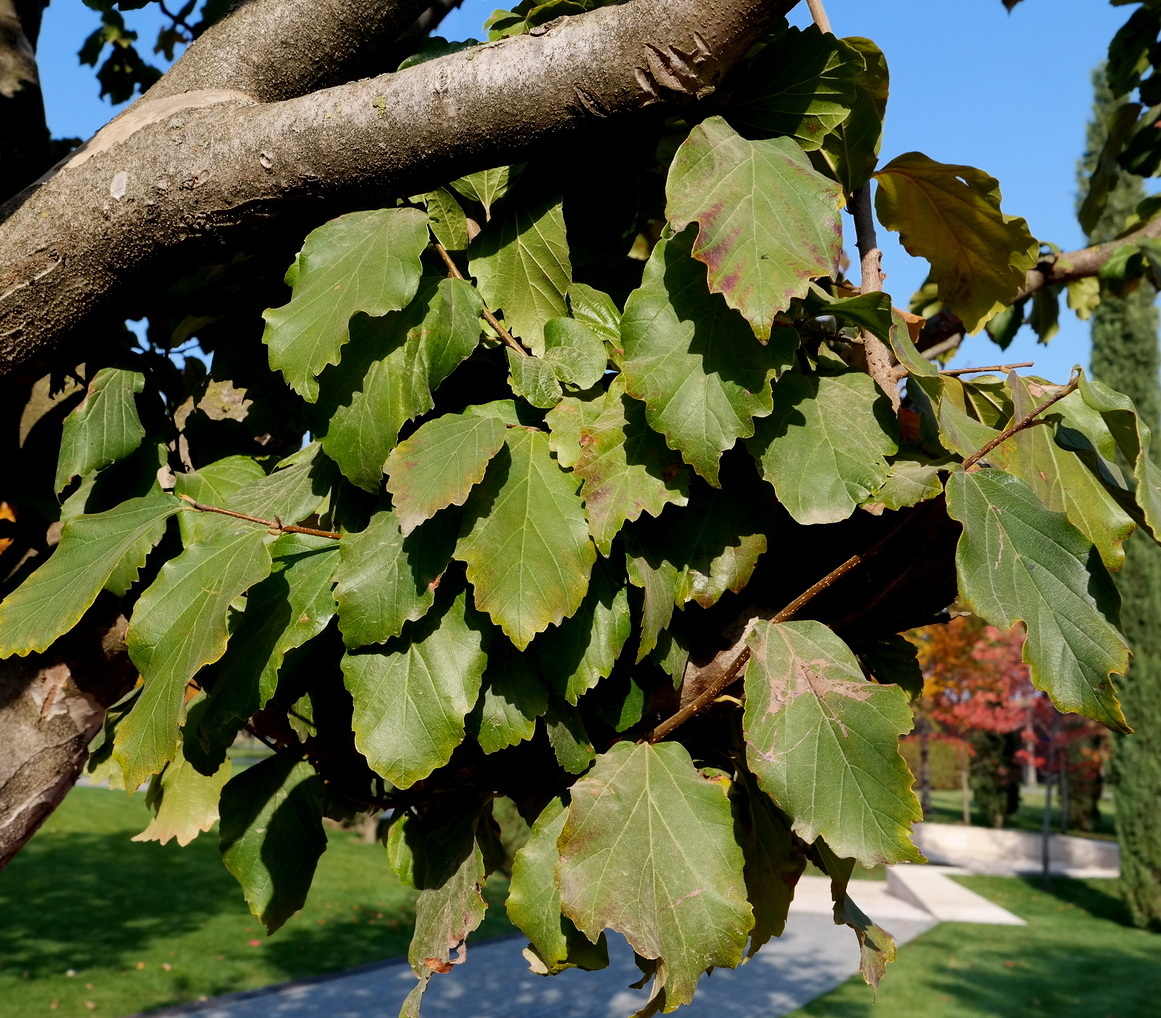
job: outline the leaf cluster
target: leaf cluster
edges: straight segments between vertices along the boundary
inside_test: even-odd
[[[967,380],[940,372],[917,345],[919,323],[879,292],[860,293],[844,275],[843,210],[875,175],[880,222],[931,263],[936,297],[976,329],[1013,302],[1037,253],[1024,221],[1004,214],[993,177],[910,153],[877,165],[888,70],[873,43],[786,28],[759,44],[713,107],[609,136],[622,146],[616,194],[593,186],[599,160],[581,147],[542,152],[522,166],[495,167],[329,222],[309,234],[280,287],[244,258],[181,279],[141,345],[87,371],[85,395],[63,421],[53,487],[63,525],[57,550],[0,604],[0,654],[44,653],[102,599],[125,613],[138,686],[110,717],[93,760],[118,768],[127,789],[149,782],[155,820],[141,837],[191,839],[219,818],[222,856],[258,917],[273,931],[301,906],[324,843],[322,818],[384,812],[389,865],[419,891],[408,1015],[485,914],[480,886],[494,868],[511,868],[510,917],[527,934],[535,972],[604,966],[608,929],[626,936],[654,990],[644,1015],[685,1004],[707,968],[737,965],[783,929],[794,886],[808,859],[832,876],[838,924],[854,927],[873,983],[894,948],[845,893],[853,866],[920,859],[908,835],[920,812],[898,744],[923,677],[899,633],[935,620],[957,599],[998,628],[1024,623],[1031,678],[1059,706],[1127,730],[1111,681],[1128,666],[1111,578],[1134,526],[1161,535],[1161,496],[1147,428],[1126,398],[1082,376],[1067,387],[1013,374]],[[498,13],[490,31],[507,35],[595,5],[561,0]],[[887,345],[909,387],[901,411],[867,370],[868,336]],[[245,730],[273,751],[253,768],[231,774],[225,750]],[[495,805],[513,801],[529,837],[508,860]]]

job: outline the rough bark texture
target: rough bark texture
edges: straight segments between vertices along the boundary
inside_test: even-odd
[[[321,88],[388,70],[381,62],[386,48],[430,6],[426,0],[246,0],[227,18],[210,27],[137,104],[189,92],[210,89],[233,89],[247,94],[256,101],[269,102],[295,97]]]
[[[0,210],[0,371],[40,370],[54,350],[92,317],[200,244],[229,243],[290,221],[301,227],[478,169],[525,158],[538,144],[659,103],[688,102],[711,93],[727,69],[795,0],[723,0],[712,5],[684,0],[637,0],[544,25],[533,34],[486,45],[397,73],[336,86],[278,102],[249,105],[236,94],[194,93],[185,98],[201,105],[174,111],[181,98],[141,103],[111,126],[129,135],[103,149],[94,143],[34,192]]]
[[[46,654],[0,661],[0,714],[3,718],[3,736],[0,740],[0,870],[4,867],[73,786],[88,757],[88,746],[104,720],[106,706],[114,702],[130,688],[135,674],[124,647],[125,618],[119,617],[111,622],[91,625],[64,639]]]
[[[58,804],[74,783],[86,761],[88,744],[101,726],[105,710],[91,697],[80,692],[73,681],[68,665],[62,662],[47,664],[37,660],[9,659],[0,662],[0,709],[4,714],[4,738],[0,742],[0,867],[4,866]]]

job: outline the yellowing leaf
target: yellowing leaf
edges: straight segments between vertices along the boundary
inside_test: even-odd
[[[882,225],[897,232],[908,253],[929,260],[941,300],[962,319],[968,332],[975,333],[996,313],[1012,302],[1025,285],[1027,272],[1037,264],[1038,246],[1023,219],[1007,216],[1001,211],[999,186],[995,178],[973,167],[936,162],[915,151],[893,159],[875,175],[879,185],[875,206]]]

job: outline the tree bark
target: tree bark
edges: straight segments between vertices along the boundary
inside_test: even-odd
[[[709,96],[728,69],[796,0],[639,0],[542,25],[532,34],[482,46],[408,69],[275,102],[255,103],[233,87],[247,78],[191,76],[193,85],[215,81],[214,88],[141,101],[98,136],[38,189],[0,207],[0,373],[37,372],[84,325],[152,276],[164,275],[197,246],[234,243],[243,232],[251,239],[288,221],[310,225],[355,208],[372,206],[475,170],[525,158],[541,143],[659,104],[678,105]],[[252,9],[281,0],[255,0],[221,27]]]
[[[0,138],[0,197],[5,197],[25,186],[47,167],[49,160],[49,140],[35,54],[42,13],[48,0],[0,0]]]

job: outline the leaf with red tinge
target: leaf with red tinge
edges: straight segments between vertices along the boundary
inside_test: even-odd
[[[824,836],[837,852],[870,866],[880,862],[923,861],[910,840],[911,824],[923,819],[919,803],[911,787],[913,779],[899,751],[898,737],[914,726],[908,697],[898,686],[882,686],[866,681],[852,652],[829,628],[817,621],[780,623],[758,622],[746,641],[751,655],[744,674],[746,699],[743,721],[747,763],[763,790],[791,819],[794,832],[807,843]]]
[[[691,1000],[700,975],[711,966],[734,967],[740,963],[753,916],[745,895],[742,852],[735,837],[729,803],[724,788],[701,777],[684,747],[672,742],[655,745],[619,742],[598,757],[594,768],[572,787],[569,811],[559,842],[558,884],[563,913],[593,942],[605,927],[622,933],[640,956],[657,960],[653,999],[664,993],[667,1010]]]
[[[710,117],[693,129],[674,157],[667,183],[667,215],[675,234],[694,221],[700,226],[692,255],[707,265],[710,291],[723,294],[728,304],[742,313],[762,340],[769,338],[773,316],[807,294],[811,280],[835,273],[842,253],[842,228],[839,216],[844,200],[841,187],[817,172],[799,146],[788,137],[748,142],[719,117]]]

